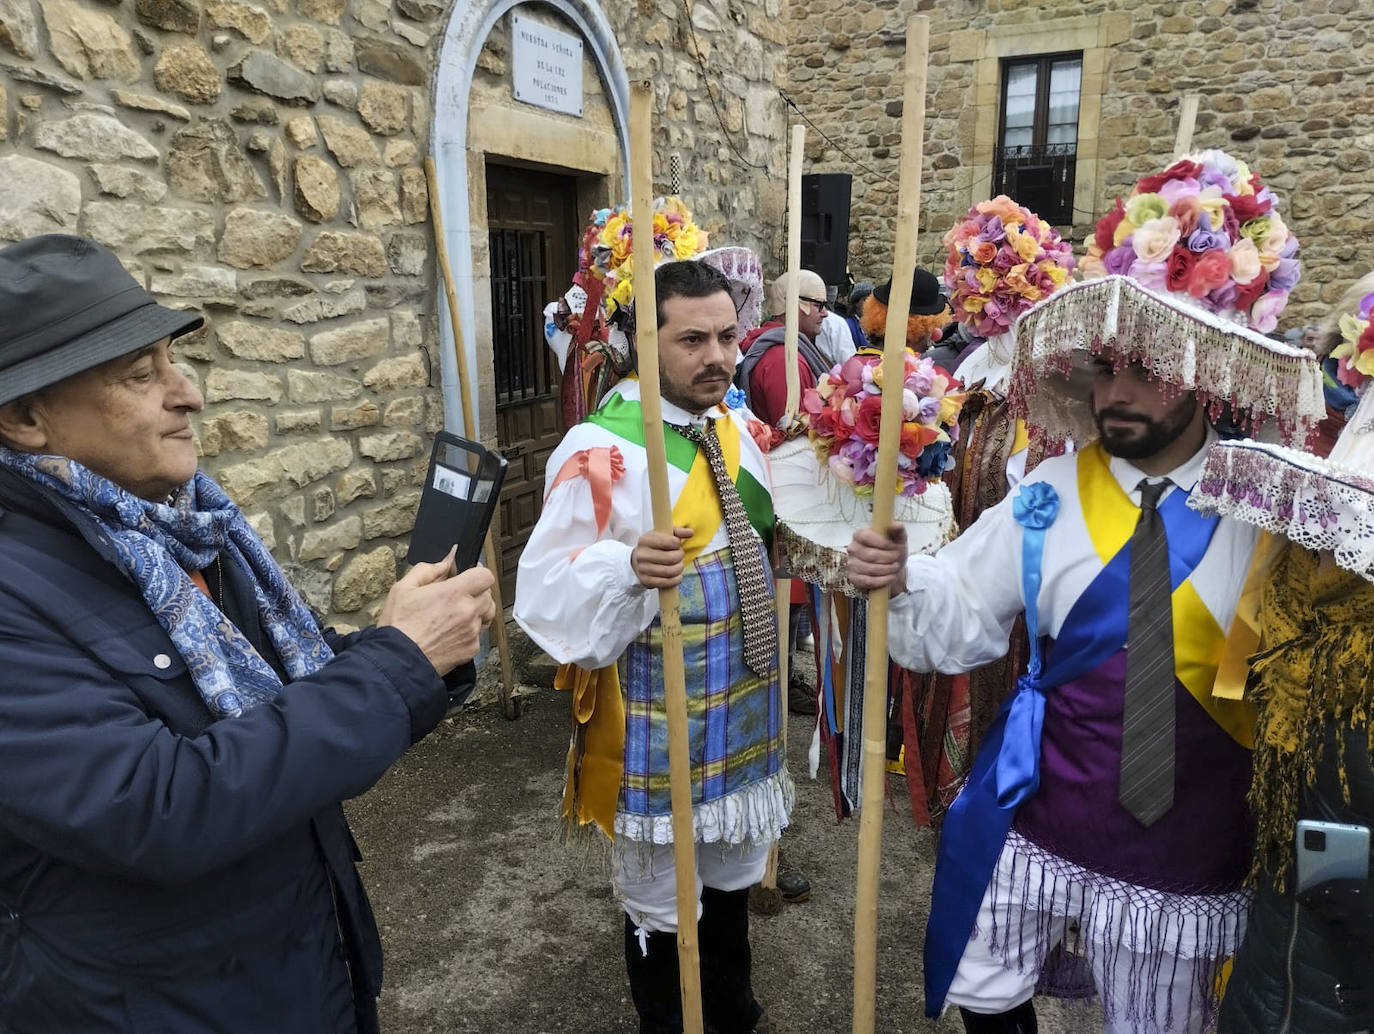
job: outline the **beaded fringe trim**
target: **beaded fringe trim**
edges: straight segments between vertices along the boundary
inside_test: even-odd
[[[786,768],[775,774],[729,795],[707,802],[693,803],[693,821],[695,840],[699,843],[735,844],[773,841],[787,825],[795,800],[795,787]],[[645,815],[618,811],[614,822],[615,838],[660,845],[673,843],[672,815]]]
[[[1374,582],[1374,481],[1359,473],[1293,449],[1247,441],[1215,443],[1207,454],[1199,484],[1188,504],[1205,513],[1218,513],[1284,536],[1304,548],[1330,551],[1339,566]]]
[[[775,539],[779,568],[788,577],[796,578],[830,592],[836,592],[852,598],[867,598],[868,594],[855,588],[847,576],[847,550],[817,544],[782,519],[775,526]],[[960,530],[950,513],[942,533],[930,553],[954,540]]]
[[[1075,371],[1075,354],[1111,352],[1117,363],[1139,362],[1158,380],[1201,395],[1214,419],[1229,402],[1235,418],[1253,428],[1275,419],[1286,443],[1305,443],[1325,413],[1319,365],[1310,351],[1288,347],[1212,314],[1146,288],[1127,276],[1114,275],[1068,286],[1025,313],[1015,324],[1017,347],[1012,366],[1009,399],[1013,414],[1044,430],[1053,438],[1086,442],[1096,438],[1087,383],[1069,379]]]
[[[1117,1029],[1128,1028],[1137,1034],[1167,1030],[1200,1029],[1212,1020],[1218,1000],[1217,976],[1225,960],[1234,955],[1244,932],[1252,893],[1241,889],[1211,893],[1180,894],[1148,889],[1097,873],[1057,856],[1012,830],[989,889],[990,928],[976,931],[1009,970],[1038,972],[1038,993],[1077,999],[1093,992],[1089,969],[1098,968],[1110,985],[1127,989],[1125,1002],[1103,1001],[1104,1013]],[[1158,988],[1181,980],[1179,961],[1189,959],[1192,978],[1182,1015],[1175,1014],[1175,996],[1159,996]],[[1051,951],[1054,931],[1064,931],[1064,940]]]

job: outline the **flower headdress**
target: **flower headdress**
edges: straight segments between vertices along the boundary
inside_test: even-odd
[[[943,274],[955,317],[979,337],[988,338],[1010,331],[1016,319],[1035,304],[1067,283],[1075,265],[1070,242],[1063,241],[1053,227],[1003,194],[974,206],[942,239],[948,251]]]
[[[882,393],[885,384],[883,356],[877,354],[859,354],[832,368],[814,387],[806,390],[801,404],[808,421],[810,438],[820,459],[839,480],[854,487],[855,494],[868,495],[874,491]],[[958,436],[958,415],[965,399],[958,382],[928,358],[920,358],[907,351],[901,384],[903,406],[896,492],[906,497],[924,493],[928,480],[939,478],[945,471],[951,448]]]
[[[633,225],[628,209],[623,205],[609,211],[592,250],[593,268],[608,280],[606,298],[608,315],[613,318],[620,312],[627,311],[633,296]],[[657,198],[654,203],[653,232],[657,261],[689,259],[707,249],[707,234],[694,223],[685,205],[675,197]]]
[[[1319,367],[1312,353],[1267,339],[1299,276],[1297,242],[1278,215],[1278,199],[1240,161],[1213,149],[1180,159],[1160,174],[1141,179],[1128,200],[1118,202],[1100,222],[1078,269],[1089,279],[1061,290],[1018,319],[1009,397],[1012,411],[1054,438],[1072,437],[1082,443],[1097,437],[1086,385],[1069,383],[1074,372],[1086,373],[1088,356],[1107,353],[1119,367],[1133,362],[1172,388],[1198,394],[1215,420],[1228,405],[1239,424],[1253,428],[1273,418],[1286,439],[1303,443],[1325,412]]]
[[[1343,382],[1365,390],[1327,459],[1256,441],[1217,442],[1209,452],[1192,505],[1205,512],[1218,512],[1286,536],[1303,547],[1332,551],[1336,564],[1374,582],[1374,391],[1366,390],[1374,363],[1374,323],[1370,318],[1374,297],[1365,278],[1344,297],[1326,322],[1340,326],[1342,341],[1331,354],[1339,358],[1338,375]]]
[[[1300,275],[1297,240],[1279,215],[1277,198],[1244,163],[1217,149],[1182,157],[1162,173],[1142,178],[1125,201],[1118,197],[1115,207],[1099,221],[1080,269],[1090,279],[1111,274],[1127,275],[1156,292],[1168,292],[1199,307],[1261,333],[1272,331]]]
[[[1374,373],[1374,291],[1361,297],[1355,313],[1342,313],[1339,318],[1340,342],[1331,352],[1331,356],[1337,359],[1337,378],[1349,387],[1361,388]]]

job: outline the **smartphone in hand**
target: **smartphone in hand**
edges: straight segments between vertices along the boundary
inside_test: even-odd
[[[1297,890],[1300,894],[1321,883],[1337,879],[1369,879],[1370,831],[1369,826],[1336,823],[1305,819],[1299,821],[1296,826]]]

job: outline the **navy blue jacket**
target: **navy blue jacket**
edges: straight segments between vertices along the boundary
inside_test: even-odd
[[[287,684],[276,700],[235,719],[216,720],[204,705],[185,664],[133,584],[112,563],[100,528],[60,501],[5,473],[0,490],[0,1034],[249,1034],[373,1034],[382,956],[376,926],[353,862],[359,857],[339,802],[366,790],[445,714],[450,692],[413,642],[395,629],[372,629],[330,641],[339,655],[316,674]],[[271,663],[279,665],[252,613],[249,577],[225,562],[225,609]]]

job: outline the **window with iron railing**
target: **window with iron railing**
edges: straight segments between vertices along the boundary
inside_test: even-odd
[[[1078,143],[1079,104],[1082,73],[1082,53],[1073,53],[1009,59],[1002,62],[1002,101],[998,143],[994,157],[994,191],[1006,194],[1056,226],[1073,223],[1073,196]]]
[[[491,266],[493,338],[496,408],[551,395],[555,389],[556,374],[552,352],[544,342],[542,309],[546,299],[552,296],[546,270],[547,234],[539,230],[493,229],[489,235]]]

